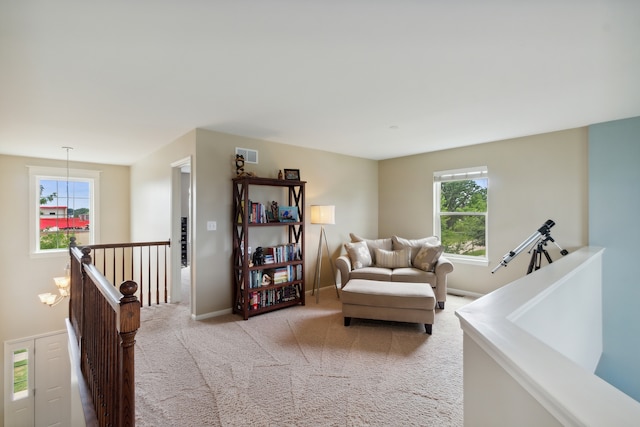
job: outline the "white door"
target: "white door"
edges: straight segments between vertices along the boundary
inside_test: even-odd
[[[70,370],[66,331],[29,338],[5,342],[5,426],[70,426]]]
[[[56,426],[70,426],[70,367],[67,337],[69,336],[65,333],[35,339],[36,350],[35,367],[35,385],[36,389],[35,400],[35,427]]]

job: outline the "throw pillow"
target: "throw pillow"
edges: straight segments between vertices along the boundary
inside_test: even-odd
[[[368,248],[366,242],[357,242],[353,243],[346,243],[344,246],[346,250],[352,265],[353,270],[364,268],[372,265],[372,261],[370,253]]]
[[[351,242],[366,242],[369,249],[373,265],[376,261],[375,254],[375,249],[377,248],[385,250],[392,250],[392,238],[374,239],[368,239],[360,237],[350,232]]]
[[[414,260],[413,265],[415,267],[425,271],[433,271],[436,264],[444,249],[441,244],[435,244],[427,243],[419,250]]]
[[[407,239],[396,236],[392,237],[393,250],[400,249],[407,247],[411,249],[411,262],[414,267],[418,268],[415,264],[415,258],[420,249],[426,244],[440,244],[439,238],[435,236],[416,239]]]
[[[390,251],[385,250],[377,248],[375,249],[376,257],[376,261],[375,265],[378,267],[391,268],[401,268],[410,267],[410,262],[409,258],[410,252],[408,248],[398,250]]]

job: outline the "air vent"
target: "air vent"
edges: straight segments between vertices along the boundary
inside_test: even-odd
[[[245,158],[245,163],[249,163],[256,164],[258,163],[258,151],[249,149],[236,147],[235,150],[235,154],[237,155],[241,155]]]

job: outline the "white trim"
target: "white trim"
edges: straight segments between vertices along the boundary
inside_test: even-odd
[[[170,303],[177,303],[182,301],[181,288],[181,255],[180,248],[181,226],[180,222],[181,214],[181,200],[175,197],[181,194],[181,179],[182,169],[188,166],[189,168],[190,189],[192,193],[189,199],[189,219],[190,223],[187,230],[189,244],[193,244],[193,225],[192,211],[193,197],[193,178],[194,168],[192,164],[192,155],[170,163],[172,169],[171,178],[171,241],[172,245],[171,256],[171,274],[172,288],[170,292]],[[192,267],[190,271],[191,276],[190,281],[191,288],[190,295],[193,295],[193,279],[194,271]],[[193,298],[190,302],[190,307],[193,311]]]
[[[443,253],[443,256],[452,261],[463,264],[482,266],[488,266],[489,262],[488,257],[474,256],[467,256],[455,254],[447,253]]]
[[[61,329],[63,330],[59,330],[38,334],[24,337],[20,338],[12,339],[4,341],[5,345],[12,345],[23,341],[30,340],[36,340],[42,338],[63,334],[67,333],[66,329]]]
[[[453,288],[448,287],[447,290],[447,294],[458,296],[469,297],[474,298],[476,299],[484,296],[486,294],[484,294]]]
[[[192,319],[198,321],[230,314],[231,314],[233,309],[230,308],[222,310],[207,313],[199,315],[192,314]]]
[[[460,216],[483,215],[485,218],[485,256],[469,256],[447,253],[442,254],[449,259],[464,264],[483,266],[489,266],[489,261],[488,257],[489,249],[489,229],[488,231],[489,223],[488,217],[489,213],[489,176],[487,166],[479,166],[475,167],[437,171],[433,173],[434,184],[433,185],[433,230],[434,234],[441,234],[441,230],[440,215],[451,215]],[[472,180],[476,179],[487,179],[487,212],[448,212],[440,210],[441,191],[441,187],[440,183],[445,182],[468,180]]]
[[[29,176],[29,251],[32,258],[62,257],[68,254],[67,249],[51,250],[39,251],[39,215],[37,214],[40,204],[40,195],[36,188],[39,180],[48,178],[60,180],[61,179],[67,180],[67,169],[63,167],[31,166],[27,165]],[[101,170],[95,170],[77,169],[69,168],[68,175],[70,181],[80,179],[89,180],[91,196],[90,215],[91,215],[90,242],[93,244],[100,242],[100,180]]]
[[[488,170],[487,166],[479,166],[475,167],[458,169],[438,171],[433,172],[434,182],[456,181],[459,180],[468,180],[488,178]]]

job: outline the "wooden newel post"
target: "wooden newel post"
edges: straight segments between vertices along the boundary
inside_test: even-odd
[[[137,297],[134,295],[139,286],[133,281],[125,281],[120,286],[120,291],[123,295],[120,301],[120,309],[119,330],[121,350],[121,359],[119,364],[122,370],[119,387],[121,396],[118,425],[123,426],[135,426],[135,381],[134,358],[135,354],[134,350],[135,338],[136,333],[140,326],[140,303]]]
[[[85,264],[91,264],[92,262],[90,252],[91,254],[91,248],[89,247],[83,247],[81,250],[81,251],[83,255],[81,259],[82,263]]]

